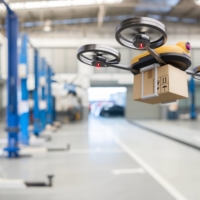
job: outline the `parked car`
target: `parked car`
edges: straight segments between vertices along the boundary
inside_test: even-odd
[[[116,105],[110,105],[112,106],[107,105],[103,106],[101,110],[99,115],[102,116],[124,116],[124,107],[120,106],[115,104]]]
[[[101,101],[93,103],[90,107],[92,108],[90,110],[91,114],[92,114],[97,117],[99,116],[101,111],[104,106],[110,106],[114,105],[114,102],[110,101]]]

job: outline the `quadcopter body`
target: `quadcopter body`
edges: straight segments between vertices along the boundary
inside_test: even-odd
[[[121,45],[134,50],[146,50],[132,59],[130,67],[120,64],[121,54],[114,48],[102,45],[98,45],[92,44],[83,46],[78,49],[77,58],[84,63],[96,67],[112,67],[130,71],[135,77],[134,90],[140,90],[137,93],[137,99],[134,95],[134,100],[140,101],[153,104],[156,103],[165,103],[188,97],[187,78],[186,74],[190,74],[196,79],[200,80],[200,67],[197,67],[191,70],[188,68],[192,65],[190,53],[191,47],[189,42],[179,42],[175,45],[163,45],[167,42],[167,37],[165,25],[157,20],[145,17],[135,17],[123,21],[118,24],[116,28],[115,38]],[[169,82],[163,85],[159,85],[161,80],[166,80]],[[147,95],[145,95],[145,90],[151,91]],[[178,80],[180,84],[176,84]],[[161,91],[165,91],[163,95]]]
[[[191,48],[190,43],[186,42],[179,42],[175,45],[165,45],[155,49],[154,51],[155,51],[166,64],[170,64],[177,68],[178,68],[184,71],[188,69],[191,65],[191,57],[190,52]],[[144,67],[157,63],[157,60],[153,57],[151,55],[148,51],[144,51],[146,52],[140,54],[136,56],[132,59],[131,64],[132,69],[137,69],[139,74],[140,72],[139,70]]]

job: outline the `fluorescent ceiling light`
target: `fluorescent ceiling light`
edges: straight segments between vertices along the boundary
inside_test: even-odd
[[[163,16],[152,14],[148,14],[147,16],[154,19],[160,20],[162,17]]]
[[[178,22],[180,20],[178,19],[180,18],[171,16],[167,16],[166,15],[165,20],[169,21]]]
[[[197,19],[187,18],[182,18],[182,22],[189,23],[198,23],[198,20]]]
[[[6,10],[6,8],[3,3],[0,3],[0,11],[3,10],[1,11]]]
[[[120,3],[124,0],[59,0],[57,1],[54,0],[50,1],[39,1],[23,2],[19,2],[11,3],[9,4],[12,9],[15,10],[19,10],[34,9],[51,8],[65,7],[76,6],[80,6],[100,4],[113,4]],[[5,10],[5,7],[2,7],[0,3],[0,10]]]
[[[52,31],[50,30],[52,29],[51,26],[46,26],[42,29],[46,32]]]
[[[194,0],[195,3],[200,6],[200,0]]]
[[[51,31],[52,27],[51,26],[52,23],[51,20],[46,20],[45,23],[43,30],[46,32],[47,32]]]
[[[165,13],[169,12],[172,8],[173,7],[179,3],[181,1],[179,0],[150,0],[152,1],[146,0],[140,0],[138,4],[135,8],[134,10],[137,12],[144,12],[161,13]],[[157,6],[152,6],[155,5]]]

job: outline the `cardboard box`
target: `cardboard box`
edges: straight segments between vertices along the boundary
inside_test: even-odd
[[[188,98],[188,91],[187,76],[186,72],[180,70],[170,65],[164,65],[164,66],[157,68],[158,81],[158,85],[157,89],[158,93],[159,96],[147,99],[142,99],[141,97],[142,75],[142,74],[135,75],[134,78],[134,94],[133,99],[136,101],[142,102],[150,104],[166,103],[175,101],[181,99]],[[154,75],[155,69],[151,69],[151,70],[144,72],[144,95],[150,95],[154,93]]]

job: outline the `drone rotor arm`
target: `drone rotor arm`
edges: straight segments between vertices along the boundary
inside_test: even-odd
[[[129,67],[125,65],[119,64],[107,64],[107,66],[116,68],[128,71],[132,72],[134,74],[138,74],[138,71]]]
[[[193,78],[198,79],[196,80],[200,80],[200,70],[198,71],[195,70],[199,68],[200,67],[197,67],[192,70],[188,69],[187,71],[186,69],[186,73],[193,76]]]
[[[166,65],[166,64],[160,56],[152,49],[148,46],[145,47],[148,52],[162,65]]]

